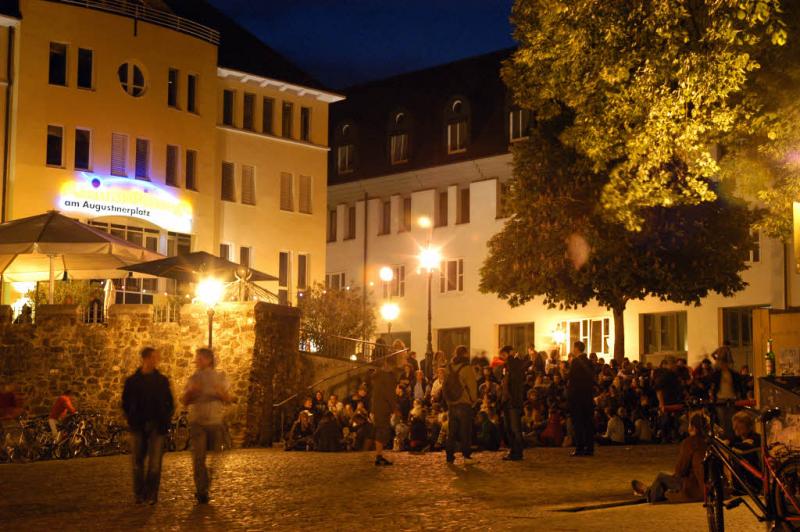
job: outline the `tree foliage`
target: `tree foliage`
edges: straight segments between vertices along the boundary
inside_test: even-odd
[[[607,212],[633,230],[644,226],[644,210],[653,206],[693,205],[717,198],[710,180],[720,172],[711,148],[740,130],[751,131],[759,115],[758,102],[745,94],[753,74],[759,69],[764,54],[786,42],[787,34],[781,15],[781,0],[516,0],[511,17],[519,47],[504,67],[503,75],[518,104],[534,111],[541,120],[555,117],[567,109],[575,118],[560,136],[563,143],[591,161],[591,169],[609,177],[603,187],[601,201]]]
[[[333,337],[358,338],[372,338],[376,328],[375,310],[374,305],[369,298],[365,306],[361,290],[348,290],[326,289],[324,285],[316,283],[309,290],[305,291],[299,301],[298,306],[301,312],[301,327],[304,341],[311,342],[317,351],[323,351],[330,346]]]
[[[719,197],[696,205],[680,204],[669,207],[654,206],[640,209],[640,230],[631,232],[622,222],[608,219],[598,199],[611,180],[607,173],[597,171],[594,162],[559,140],[560,127],[554,134],[535,130],[528,141],[517,145],[514,150],[514,178],[511,197],[513,215],[502,230],[488,242],[489,252],[481,270],[480,291],[495,293],[514,307],[540,297],[548,307],[573,308],[585,305],[592,300],[613,311],[617,325],[615,355],[622,356],[624,343],[621,318],[628,301],[652,296],[681,303],[697,304],[712,291],[727,296],[745,287],[741,274],[749,258],[750,228],[757,215],[743,202]]]

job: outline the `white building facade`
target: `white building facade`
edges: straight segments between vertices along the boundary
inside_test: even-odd
[[[533,343],[539,351],[560,347],[562,354],[574,340],[585,340],[589,350],[607,358],[613,355],[614,327],[611,311],[594,304],[572,310],[547,309],[539,299],[514,309],[494,295],[479,292],[480,270],[487,255],[487,241],[504,227],[504,185],[512,178],[511,144],[525,138],[528,116],[510,104],[497,72],[504,53],[496,53],[373,83],[348,91],[347,100],[331,106],[331,157],[329,169],[326,283],[332,289],[366,290],[379,305],[389,298],[400,307],[399,317],[391,324],[392,337],[404,339],[418,354],[426,351],[428,273],[419,267],[419,252],[428,245],[439,250],[443,259],[432,277],[432,348],[450,353],[457,344],[468,345],[473,355],[483,351],[494,354],[500,345],[511,344],[521,350]],[[793,258],[786,256],[782,243],[755,235],[748,269],[743,275],[749,286],[734,297],[709,296],[697,307],[650,299],[630,302],[625,313],[625,354],[632,359],[655,359],[669,353],[687,356],[690,363],[697,362],[728,340],[739,364],[749,363],[767,347],[752,345],[752,309],[759,307],[784,308],[799,296]],[[394,280],[388,284],[381,281],[378,273],[383,266],[393,267]],[[379,318],[379,333],[386,334],[389,325]],[[420,217],[431,220],[431,228],[420,227]]]

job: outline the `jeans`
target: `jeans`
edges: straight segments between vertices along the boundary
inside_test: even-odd
[[[148,428],[140,431],[132,431],[133,486],[136,500],[157,500],[160,482],[162,459],[163,455],[164,435],[159,433],[156,429]]]
[[[448,459],[453,459],[456,449],[456,442],[460,443],[460,448],[461,452],[464,457],[469,457],[471,453],[472,436],[473,428],[473,412],[471,406],[467,404],[455,404],[449,407],[448,414],[448,430],[446,444],[446,454]]]
[[[524,442],[522,434],[521,423],[521,409],[511,407],[507,407],[504,412],[504,421],[506,433],[510,448],[510,456],[516,458],[522,458]]]
[[[667,491],[678,491],[682,488],[682,483],[680,478],[672,474],[661,472],[656,477],[652,484],[645,492],[645,496],[650,503],[660,502],[666,500],[665,495]]]
[[[194,480],[196,489],[196,494],[202,496],[207,496],[209,491],[210,483],[210,475],[206,463],[206,456],[209,451],[219,451],[222,444],[222,425],[202,425],[194,423],[190,425],[190,432],[192,455]]]

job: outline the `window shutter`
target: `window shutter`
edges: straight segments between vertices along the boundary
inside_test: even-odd
[[[280,194],[280,206],[281,210],[290,211],[294,211],[294,200],[292,187],[293,183],[293,178],[292,174],[283,172],[281,173]]]
[[[303,213],[311,214],[312,210],[312,204],[311,200],[312,192],[312,180],[311,176],[300,175],[299,178],[300,195],[299,202],[299,211]]]
[[[234,172],[234,164],[232,163],[223,161],[221,168],[221,199],[225,201],[236,201],[235,193]]]
[[[255,170],[253,166],[249,165],[242,165],[241,201],[243,204],[252,205],[256,205],[255,190],[255,176],[254,174]]]
[[[128,139],[127,135],[115,133],[112,134],[111,175],[127,177],[127,155]]]
[[[186,150],[185,185],[187,189],[193,190],[197,190],[196,183],[196,170],[197,152],[193,150]]]
[[[177,175],[178,163],[178,146],[168,145],[167,147],[165,181],[167,185],[178,186],[178,179]]]
[[[149,180],[149,148],[150,144],[149,140],[136,138],[136,151],[135,155],[136,159],[135,170],[135,178],[140,179]]]

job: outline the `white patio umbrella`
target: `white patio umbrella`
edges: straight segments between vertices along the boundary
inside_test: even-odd
[[[56,278],[66,273],[71,279],[107,279],[124,277],[128,274],[118,268],[141,262],[159,259],[163,256],[54,211],[0,224],[0,274],[5,282],[49,281],[49,293],[48,302],[52,304]]]

